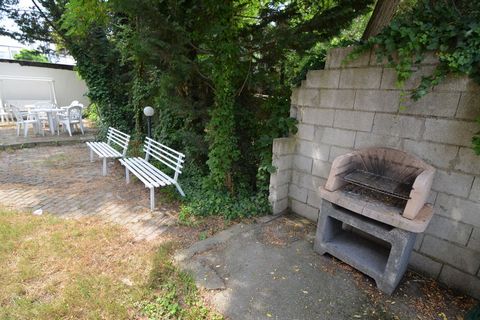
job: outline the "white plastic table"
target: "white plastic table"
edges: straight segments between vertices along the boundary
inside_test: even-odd
[[[53,136],[55,133],[55,117],[58,112],[63,112],[64,110],[57,108],[34,108],[29,111],[29,114],[32,114],[37,116],[37,120],[38,118],[39,120],[38,113],[42,112],[47,114],[47,119],[48,117],[50,131]]]

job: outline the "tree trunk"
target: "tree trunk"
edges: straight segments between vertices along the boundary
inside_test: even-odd
[[[362,40],[365,40],[380,33],[384,27],[388,25],[392,19],[401,0],[377,0],[377,2],[371,17],[364,32],[362,36]]]

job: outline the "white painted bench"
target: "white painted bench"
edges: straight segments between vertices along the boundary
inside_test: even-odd
[[[102,173],[104,177],[107,172],[107,159],[110,158],[114,159],[118,158],[122,158],[126,156],[126,154],[130,138],[130,136],[114,128],[109,127],[107,135],[107,142],[85,142],[90,149],[90,161],[93,162],[93,153],[95,152],[103,161]],[[122,152],[121,152],[114,148],[114,146],[118,147]]]
[[[129,175],[130,171],[141,181],[145,184],[145,187],[150,189],[150,209],[154,210],[155,205],[154,188],[163,187],[169,185],[174,185],[182,196],[186,196],[185,195],[177,180],[183,166],[185,155],[154,140],[150,138],[146,138],[143,148],[145,154],[145,158],[140,158],[140,157],[120,159],[121,164],[125,166],[126,178],[126,182],[129,183],[130,179]],[[172,170],[173,176],[170,175],[159,169],[149,162],[150,158],[158,161],[167,167]]]

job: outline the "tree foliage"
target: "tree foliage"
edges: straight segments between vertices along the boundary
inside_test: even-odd
[[[145,105],[153,105],[156,111],[154,118],[154,138],[185,152],[188,160],[183,176],[188,206],[185,211],[203,214],[216,213],[231,217],[268,210],[267,196],[269,175],[274,169],[271,165],[272,140],[295,130],[295,121],[289,117],[289,101],[292,83],[299,80],[297,76],[306,66],[321,63],[327,43],[351,25],[352,21],[370,11],[373,0],[327,0],[261,1],[243,0],[227,1],[207,0],[203,1],[145,0],[132,1],[118,0],[105,1],[89,0],[36,0],[44,12],[8,13],[19,23],[21,32],[11,35],[19,39],[28,40],[49,37],[67,49],[77,59],[77,70],[87,83],[90,98],[96,103],[104,126],[114,125],[128,131],[133,129],[140,140],[144,132],[142,110]]]
[[[20,52],[14,55],[14,59],[17,60],[31,61],[40,62],[48,62],[48,58],[43,54],[37,50],[21,49]]]

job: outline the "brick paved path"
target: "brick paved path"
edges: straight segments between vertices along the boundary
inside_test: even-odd
[[[149,193],[143,184],[133,179],[129,185],[125,185],[124,168],[116,161],[110,161],[106,178],[101,175],[101,162],[97,159],[92,164],[89,160],[89,153],[85,143],[65,146],[48,146],[0,152],[0,204],[14,209],[32,211],[41,208],[46,212],[66,218],[79,218],[85,216],[94,216],[126,226],[135,236],[137,240],[145,239],[150,240],[155,238],[176,222],[174,216],[177,209],[171,206],[162,205],[161,196],[157,196],[157,211],[152,212],[148,209],[149,203]]]

